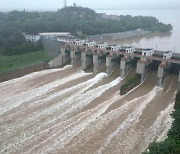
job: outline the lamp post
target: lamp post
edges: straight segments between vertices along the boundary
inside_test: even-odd
[[[102,39],[103,37],[101,35],[101,42],[99,43],[103,43]]]
[[[82,15],[81,14],[79,15],[80,19],[80,38],[81,40],[81,35],[82,33],[81,28],[82,30],[82,25],[81,21]]]

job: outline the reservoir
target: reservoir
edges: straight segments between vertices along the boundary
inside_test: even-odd
[[[142,37],[139,37],[128,39],[121,41],[117,41],[117,43],[125,45],[133,45],[138,47],[147,48],[153,48],[159,50],[171,50],[176,52],[180,52],[180,45],[179,41],[180,35],[180,23],[179,18],[180,10],[178,9],[173,9],[175,10],[169,9],[161,9],[163,10],[155,9],[152,10],[150,9],[145,10],[141,9],[139,10],[137,9],[133,10],[95,10],[99,13],[105,13],[109,15],[113,14],[114,15],[123,15],[140,16],[138,15],[145,16],[151,16],[155,17],[162,22],[167,24],[171,24],[173,27],[172,33],[166,33],[158,34],[154,34]]]

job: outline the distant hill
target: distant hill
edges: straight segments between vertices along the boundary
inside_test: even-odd
[[[168,24],[164,24],[154,17],[140,16],[133,17],[129,15],[125,16],[124,15],[118,16],[119,20],[111,20],[117,16],[112,16],[108,19],[103,17],[99,15],[93,10],[88,8],[80,7],[72,6],[74,7],[67,7],[60,10],[56,12],[36,12],[18,11],[14,11],[6,13],[0,12],[0,54],[17,54],[34,50],[34,45],[30,43],[26,42],[22,33],[24,32],[28,34],[37,34],[43,32],[69,32],[76,36],[81,34],[81,36],[92,35],[96,35],[108,33],[113,33],[130,31],[138,29],[142,29],[146,31],[157,32],[167,32],[172,30],[172,25]]]

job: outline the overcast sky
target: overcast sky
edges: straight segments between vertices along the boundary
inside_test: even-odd
[[[72,3],[76,3],[79,7],[79,5],[86,7],[88,7],[94,9],[125,9],[138,8],[142,8],[146,9],[147,8],[180,8],[180,0],[67,0],[67,5],[70,6],[74,4]],[[0,0],[0,9],[24,9],[24,8],[28,10],[57,10],[58,8],[62,8],[64,4],[64,0]]]

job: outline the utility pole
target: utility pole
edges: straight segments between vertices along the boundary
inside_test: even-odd
[[[82,36],[82,25],[81,21],[82,15],[80,13],[79,18],[80,16],[80,40]]]

